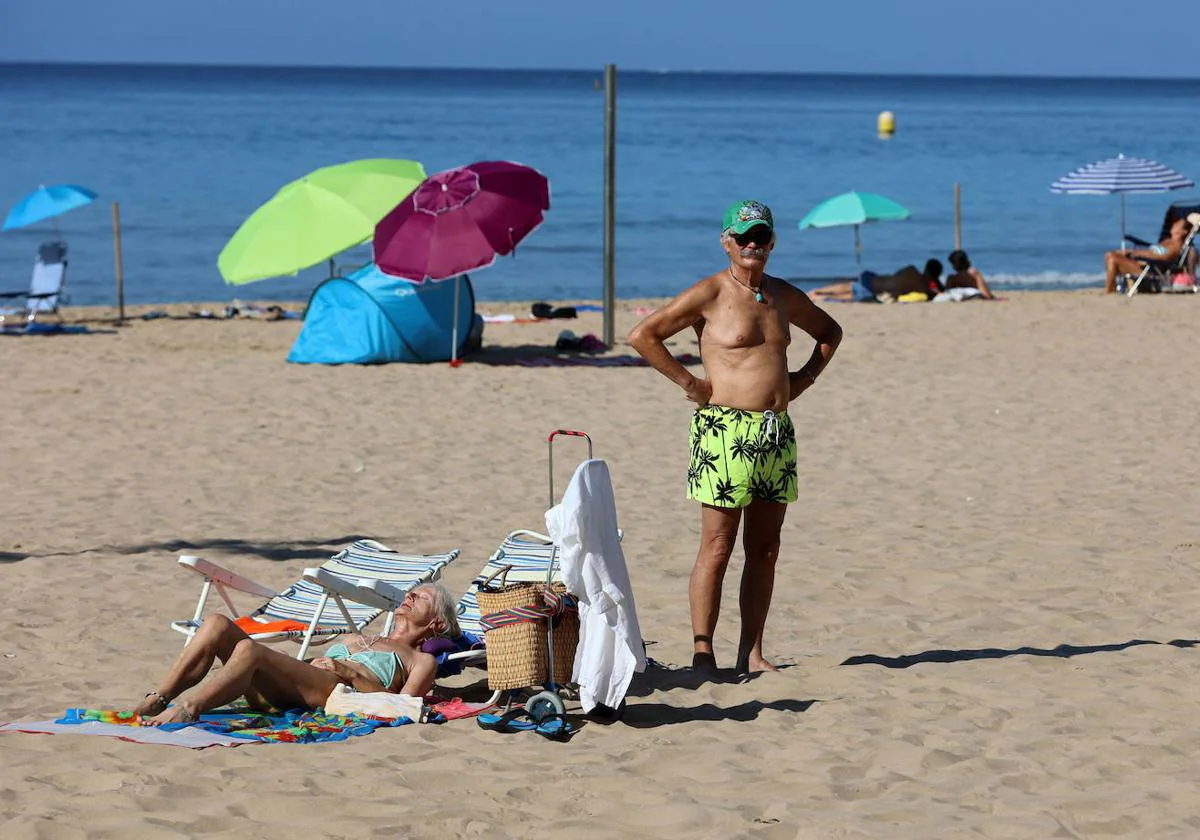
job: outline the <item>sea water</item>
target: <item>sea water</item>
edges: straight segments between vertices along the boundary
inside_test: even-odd
[[[945,255],[954,247],[954,185],[961,184],[962,245],[996,288],[1065,288],[1099,284],[1103,251],[1120,244],[1120,201],[1117,197],[1052,195],[1049,183],[1078,166],[1120,153],[1153,158],[1191,177],[1200,174],[1200,145],[1195,144],[1200,80],[1139,80],[622,72],[618,76],[616,284],[620,298],[672,295],[724,264],[718,238],[722,213],[733,200],[752,196],[772,206],[780,235],[769,268],[806,286],[868,268],[880,273]],[[45,65],[0,65],[0,214],[38,184],[77,183],[99,192],[100,200],[56,220],[71,249],[68,288],[75,304],[111,303],[115,293],[110,203],[120,202],[127,302],[303,299],[328,272],[327,266],[241,288],[225,286],[216,268],[217,253],[245,218],[285,183],[318,167],[369,156],[418,159],[431,172],[483,159],[510,159],[534,166],[550,178],[553,202],[544,222],[515,252],[472,276],[480,299],[585,300],[602,296],[604,96],[600,71],[541,71]],[[857,262],[850,228],[800,231],[796,224],[817,202],[848,190],[882,193],[911,209],[911,220],[863,226],[861,265]],[[0,234],[0,291],[26,285],[38,243],[55,235],[55,222]],[[1144,238],[1157,238],[1166,205],[1198,193],[1191,191],[1127,198],[1128,229]],[[876,134],[876,116],[885,109],[896,114],[897,132],[885,141]],[[344,266],[369,260],[369,248],[358,247],[338,258]]]

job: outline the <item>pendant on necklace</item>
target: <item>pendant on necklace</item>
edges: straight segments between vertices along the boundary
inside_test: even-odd
[[[755,298],[756,302],[761,303],[765,303],[765,297],[761,291],[755,291]]]

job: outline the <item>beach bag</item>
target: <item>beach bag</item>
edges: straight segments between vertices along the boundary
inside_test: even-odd
[[[526,582],[508,585],[504,581],[509,566],[504,568],[499,585],[493,585],[494,576],[480,587],[477,596],[485,638],[489,689],[507,690],[551,683],[566,684],[571,680],[579,634],[578,600],[567,593],[565,585],[558,582],[550,584]],[[548,629],[553,624],[553,656],[547,650]]]

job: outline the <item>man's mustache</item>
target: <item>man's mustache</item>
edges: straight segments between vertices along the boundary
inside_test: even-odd
[[[740,254],[744,257],[758,257],[765,256],[767,252],[765,248],[747,248],[741,250]]]

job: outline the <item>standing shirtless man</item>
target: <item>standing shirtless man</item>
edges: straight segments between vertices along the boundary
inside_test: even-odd
[[[629,343],[655,368],[682,389],[687,398],[698,405],[691,423],[687,497],[701,503],[701,543],[688,586],[694,648],[693,667],[711,672],[717,669],[712,639],[718,619],[723,581],[744,512],[743,546],[745,558],[739,597],[742,624],[736,666],[738,673],[776,669],[762,654],[762,639],[771,599],[786,505],[797,498],[797,449],[793,424],[786,411],[789,403],[813,385],[832,357],[842,337],[841,327],[801,291],[764,271],[775,240],[772,212],[760,202],[747,200],[736,203],[725,212],[721,238],[730,266],[700,281],[642,321],[629,333]],[[706,379],[694,376],[671,355],[663,342],[690,326],[697,332]],[[792,324],[809,334],[817,343],[805,364],[791,373],[786,366]]]

